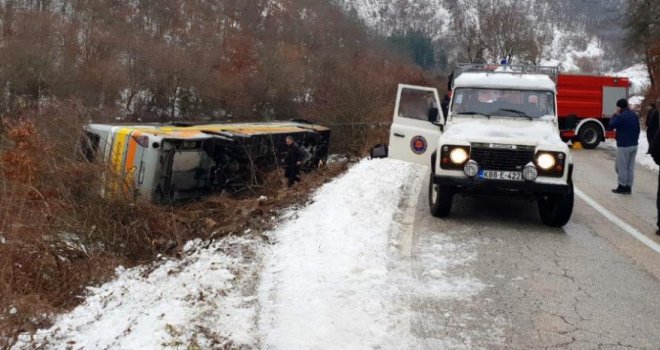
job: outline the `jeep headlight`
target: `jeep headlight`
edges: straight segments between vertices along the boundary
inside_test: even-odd
[[[562,152],[546,151],[540,151],[536,154],[534,162],[537,168],[539,177],[552,177],[559,178],[563,176],[566,168],[567,158],[567,154]]]
[[[441,147],[440,164],[440,168],[447,170],[463,170],[464,166],[470,157],[470,146],[454,145],[444,145]]]
[[[537,162],[536,162],[539,167],[544,170],[548,170],[552,169],[555,165],[556,161],[555,157],[551,154],[547,153],[540,153],[537,158]]]
[[[468,155],[465,149],[461,148],[456,148],[452,150],[450,154],[450,158],[451,162],[455,164],[460,165],[464,164],[467,160],[468,159]]]

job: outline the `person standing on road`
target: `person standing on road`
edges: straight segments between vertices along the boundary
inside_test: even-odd
[[[645,123],[648,143],[649,147],[660,125],[660,114],[657,109],[655,102],[650,102],[650,110],[648,111]],[[650,155],[650,147],[648,152]]]
[[[649,146],[649,151],[654,161],[658,165],[660,165],[660,133],[656,131],[656,133],[653,137]],[[658,175],[658,188],[656,197],[657,219],[657,224],[656,235],[660,235],[660,172]]]
[[[628,103],[626,99],[621,99],[616,102],[617,110],[617,114],[610,120],[609,127],[610,130],[616,130],[617,153],[616,158],[615,169],[618,176],[618,187],[612,190],[613,193],[622,194],[631,194],[634,177],[635,162],[640,132],[639,116],[628,108]]]
[[[296,182],[300,182],[300,176],[299,178],[300,169],[304,156],[304,152],[291,136],[286,136],[287,153],[285,159],[285,163],[286,167],[285,172],[285,176],[288,180],[288,187],[291,188]]]

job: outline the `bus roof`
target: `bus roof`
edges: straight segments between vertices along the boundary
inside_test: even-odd
[[[211,134],[220,133],[233,136],[241,137],[247,137],[256,135],[279,134],[286,134],[300,132],[313,131],[320,132],[329,130],[328,128],[318,125],[299,122],[286,121],[282,122],[266,122],[244,123],[214,123],[189,125],[157,124],[89,124],[88,130],[104,131],[109,132],[116,128],[127,129],[134,129],[142,134],[151,135],[166,138],[179,138],[183,139],[206,138]]]

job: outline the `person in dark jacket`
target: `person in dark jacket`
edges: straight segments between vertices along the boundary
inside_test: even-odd
[[[650,110],[648,111],[645,123],[648,143],[650,145],[660,125],[660,114],[657,109],[655,101],[650,104]]]
[[[448,107],[450,102],[450,98],[449,94],[445,94],[443,97],[443,99],[441,102],[441,109],[445,118],[447,118],[448,112]]]
[[[656,164],[660,165],[660,133],[656,133],[653,138],[650,144],[649,148],[649,152],[653,159]],[[656,199],[657,215],[657,224],[656,235],[660,235],[660,172],[658,178],[658,187]]]
[[[285,176],[288,180],[288,188],[292,187],[295,183],[300,181],[299,173],[302,162],[304,158],[304,152],[294,140],[291,136],[286,136],[287,153],[285,159],[285,163],[286,167],[285,172]]]
[[[612,190],[613,193],[622,194],[631,194],[634,177],[635,162],[640,132],[639,116],[628,108],[628,103],[626,99],[619,99],[616,104],[619,112],[610,120],[609,127],[610,130],[616,130],[617,153],[615,167],[618,177],[618,187]]]

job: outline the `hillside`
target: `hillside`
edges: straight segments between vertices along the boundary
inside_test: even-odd
[[[380,34],[389,36],[407,32],[421,32],[432,40],[437,53],[445,53],[449,61],[471,61],[480,60],[496,62],[509,51],[513,51],[513,61],[540,64],[562,64],[563,70],[602,71],[618,70],[631,65],[632,61],[617,54],[623,42],[620,18],[621,2],[616,0],[599,2],[580,0],[560,2],[545,0],[474,1],[458,0],[422,0],[418,1],[338,0],[346,10],[356,15]],[[510,40],[512,48],[498,46],[501,42]],[[485,52],[477,52],[485,48]]]

